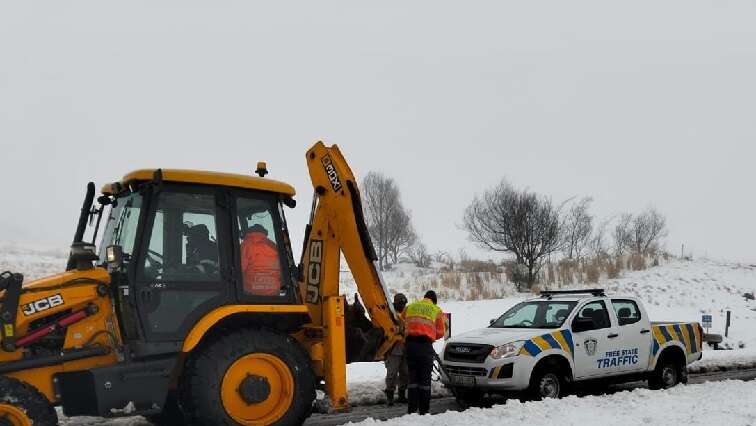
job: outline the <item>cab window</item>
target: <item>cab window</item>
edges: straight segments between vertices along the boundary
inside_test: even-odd
[[[278,297],[287,296],[290,289],[288,283],[283,242],[283,234],[276,202],[273,197],[259,196],[238,196],[236,203],[236,221],[240,259],[240,270],[242,278],[242,293],[247,296],[258,297]]]
[[[208,281],[220,281],[219,252],[217,240],[218,228],[216,223],[215,200],[214,195],[183,192],[175,192],[164,190],[157,195],[149,242],[141,267],[141,276],[146,279],[165,282]]]
[[[640,311],[635,301],[623,299],[612,299],[612,305],[618,320],[618,324],[621,326],[633,324],[639,322],[641,318]]]
[[[602,301],[595,301],[589,303],[582,307],[576,316],[574,320],[583,319],[592,319],[594,326],[588,330],[602,329],[611,327],[611,323],[609,315],[604,302]]]

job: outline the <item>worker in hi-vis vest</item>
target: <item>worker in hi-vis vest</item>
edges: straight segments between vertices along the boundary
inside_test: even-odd
[[[429,290],[425,294],[423,299],[408,305],[402,315],[405,322],[405,328],[407,336],[405,340],[405,348],[409,374],[408,395],[408,413],[414,413],[425,414],[429,411],[431,395],[431,376],[433,368],[435,353],[433,342],[445,335],[445,324],[443,311],[437,305],[437,297],[435,291]]]

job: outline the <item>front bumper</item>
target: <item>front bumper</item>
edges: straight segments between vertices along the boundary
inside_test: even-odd
[[[489,392],[506,391],[520,391],[528,388],[530,380],[530,374],[535,363],[534,357],[517,356],[496,360],[488,358],[482,363],[470,363],[443,361],[444,370],[447,374],[442,376],[442,383],[448,387],[454,387],[473,388]]]

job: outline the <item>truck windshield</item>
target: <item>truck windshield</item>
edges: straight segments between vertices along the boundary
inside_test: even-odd
[[[489,326],[493,328],[544,328],[548,329],[561,327],[564,322],[578,302],[575,301],[531,301],[517,304],[502,315]]]
[[[142,196],[137,193],[133,193],[126,196],[117,198],[115,205],[111,207],[109,211],[103,236],[100,246],[100,251],[99,255],[101,264],[105,262],[105,248],[111,245],[118,245],[122,247],[124,257],[127,261],[133,250],[136,237],[136,232],[142,204]]]

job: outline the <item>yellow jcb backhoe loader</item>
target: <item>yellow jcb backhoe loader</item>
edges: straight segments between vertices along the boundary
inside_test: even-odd
[[[306,228],[301,262],[294,263],[283,207],[295,207],[293,187],[266,177],[266,165],[259,162],[255,176],[184,170],[138,170],[103,188],[95,206],[95,184],[89,184],[65,272],[25,284],[20,273],[3,272],[0,282],[0,426],[57,425],[56,405],[68,416],[103,416],[144,415],[157,424],[242,425],[301,424],[312,410],[316,388],[324,388],[334,410],[347,410],[346,362],[380,360],[403,333],[375,263],[376,257],[364,220],[357,182],[338,148],[317,143],[305,155],[314,190],[311,217]],[[353,313],[339,290],[339,264],[342,253],[350,267],[370,320]],[[104,229],[98,253],[94,245],[102,219]],[[88,221],[95,224],[90,241],[83,241]]]

